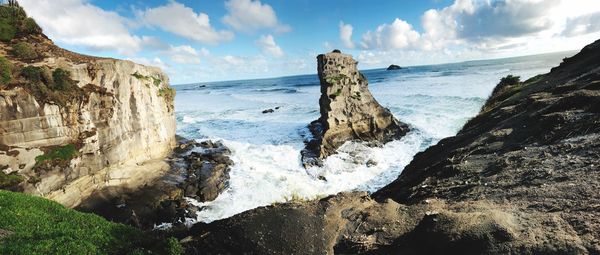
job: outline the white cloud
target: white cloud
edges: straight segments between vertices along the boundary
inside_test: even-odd
[[[392,24],[382,24],[373,31],[368,31],[362,35],[361,45],[364,49],[379,50],[413,49],[428,50],[437,50],[459,45],[485,51],[508,50],[512,48],[535,44],[550,38],[556,38],[560,36],[573,36],[587,34],[600,31],[600,14],[589,14],[591,10],[600,11],[600,1],[586,0],[455,0],[453,4],[445,8],[428,10],[422,16],[421,21],[422,33],[417,32],[412,25],[400,19],[396,19]],[[589,15],[582,16],[585,12]]]
[[[159,58],[157,57],[150,59],[142,57],[137,57],[135,58],[128,58],[127,60],[133,61],[133,62],[148,66],[152,66],[160,68],[164,71],[168,72],[171,69],[170,66],[165,63]]]
[[[170,58],[174,62],[178,64],[200,64],[200,58],[208,56],[211,53],[207,49],[203,48],[197,50],[191,46],[188,45],[174,46],[171,45],[169,49],[166,53]]]
[[[355,47],[353,40],[352,42],[353,26],[349,24],[344,24],[344,22],[340,22],[339,26],[340,32],[340,39],[344,47],[351,49]]]
[[[275,57],[282,57],[284,54],[283,50],[277,45],[272,35],[262,35],[256,42],[256,43],[261,49],[263,53],[268,54]]]
[[[232,32],[224,30],[217,30],[211,26],[209,16],[204,13],[195,13],[193,9],[185,6],[173,0],[166,5],[137,12],[137,15],[144,25],[160,28],[168,32],[199,42],[209,44],[217,44],[224,41],[232,40],[234,36]]]
[[[263,4],[258,0],[229,0],[225,2],[225,7],[228,12],[222,19],[223,23],[238,31],[246,33],[252,33],[261,29],[273,29],[277,32],[287,32],[292,29],[287,25],[280,24],[275,12],[271,6],[267,4]]]
[[[392,49],[398,49],[416,46],[420,38],[420,34],[414,30],[410,24],[405,21],[396,18],[392,24],[385,24],[381,25],[374,31],[367,31],[364,35],[363,33],[361,44],[363,48]]]
[[[591,33],[600,31],[600,11],[595,13],[589,14],[573,18],[569,18],[566,23],[565,29],[563,31],[563,35],[568,36],[574,36],[583,35]]]
[[[72,45],[83,46],[94,51],[116,51],[121,54],[127,55],[131,55],[139,51],[146,42],[151,43],[151,37],[145,37],[141,38],[133,35],[129,32],[127,25],[130,22],[115,12],[104,10],[89,3],[85,0],[19,0],[20,5],[24,7],[28,14],[33,17],[44,30],[47,35],[54,40]]]

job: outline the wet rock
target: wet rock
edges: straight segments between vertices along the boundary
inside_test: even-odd
[[[318,56],[318,72],[321,83],[321,96],[319,101],[321,117],[308,126],[314,138],[306,143],[306,147],[302,152],[302,160],[305,167],[313,165],[320,165],[322,159],[334,153],[344,143],[351,140],[362,141],[374,145],[379,145],[400,138],[406,134],[409,129],[407,125],[397,120],[388,109],[381,106],[373,97],[368,89],[368,83],[365,77],[357,70],[357,62],[349,55],[335,52]]]
[[[390,65],[387,69],[388,71],[393,70],[399,70],[403,68],[397,65],[391,64],[393,65]]]
[[[262,113],[265,114],[270,113],[274,113],[274,110],[272,109],[265,109],[267,110],[263,110]]]
[[[229,157],[231,153],[229,149],[220,142],[204,141],[199,144],[201,150],[192,152],[188,155],[184,156],[184,159],[187,164],[187,178],[181,186],[185,191],[186,196],[192,197],[202,202],[211,201],[215,199],[220,193],[226,189],[228,185],[230,168],[233,162]]]

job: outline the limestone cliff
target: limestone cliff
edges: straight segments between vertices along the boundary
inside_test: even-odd
[[[24,176],[24,181],[12,187],[26,192],[48,197],[70,206],[78,205],[81,198],[95,189],[120,183],[141,182],[168,166],[159,160],[168,154],[175,143],[175,120],[173,110],[174,90],[169,87],[168,77],[158,68],[144,66],[127,61],[79,55],[56,47],[39,29],[26,32],[18,32],[10,38],[0,40],[0,55],[7,78],[0,86],[0,166],[5,174]],[[12,11],[26,17],[23,11],[15,7],[1,6],[3,12]],[[1,21],[14,26],[20,22],[14,15]],[[142,167],[145,161],[152,163]]]
[[[368,80],[357,70],[357,61],[349,55],[334,51],[333,53],[318,55],[318,73],[321,84],[321,96],[319,101],[321,117],[310,125],[310,130],[315,138],[307,144],[307,148],[302,153],[303,162],[305,166],[319,164],[319,160],[335,153],[338,148],[347,141],[356,140],[377,144],[385,143],[403,136],[408,132],[408,126],[395,118],[388,109],[381,106],[374,98],[368,88]]]

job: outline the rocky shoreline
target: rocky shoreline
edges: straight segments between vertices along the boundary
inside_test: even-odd
[[[188,254],[235,254],[239,253],[274,254],[566,254],[600,254],[600,209],[599,180],[600,110],[600,41],[596,41],[546,74],[534,77],[524,82],[509,77],[500,84],[477,116],[468,122],[456,136],[447,138],[423,152],[418,154],[397,180],[370,196],[364,193],[343,193],[316,201],[278,204],[260,208],[209,224],[197,224],[192,228],[185,244]]]
[[[140,228],[149,230],[165,224],[176,229],[185,229],[191,220],[196,220],[198,208],[190,203],[187,198],[191,198],[201,202],[212,201],[222,192],[226,189],[228,181],[228,174],[230,167],[233,163],[229,158],[230,150],[220,142],[207,141],[199,142],[178,137],[178,145],[168,159],[171,169],[160,178],[136,190],[125,189],[117,187],[109,189],[98,190],[75,209],[86,212],[92,212],[112,221],[131,225]]]

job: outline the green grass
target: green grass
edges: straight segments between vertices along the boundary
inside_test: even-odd
[[[35,158],[36,164],[37,165],[41,164],[45,162],[51,161],[68,162],[76,156],[78,155],[78,152],[76,146],[72,144],[69,144],[64,146],[55,148],[55,149],[49,151],[42,155],[38,156]]]
[[[5,85],[9,84],[12,80],[12,70],[13,66],[12,65],[5,57],[1,56],[0,57],[0,85]]]
[[[13,187],[24,181],[24,177],[20,175],[14,173],[12,174],[5,174],[4,172],[0,171],[0,189],[5,189]]]
[[[94,214],[82,213],[65,207],[55,202],[41,198],[28,195],[0,190],[0,229],[10,232],[8,236],[0,237],[0,254],[13,254],[36,255],[59,254],[63,255],[76,254],[181,254],[182,248],[176,240],[157,237],[129,226],[110,222]]]
[[[158,78],[152,77],[151,77],[153,81],[153,84],[158,87],[162,82],[162,80]]]

